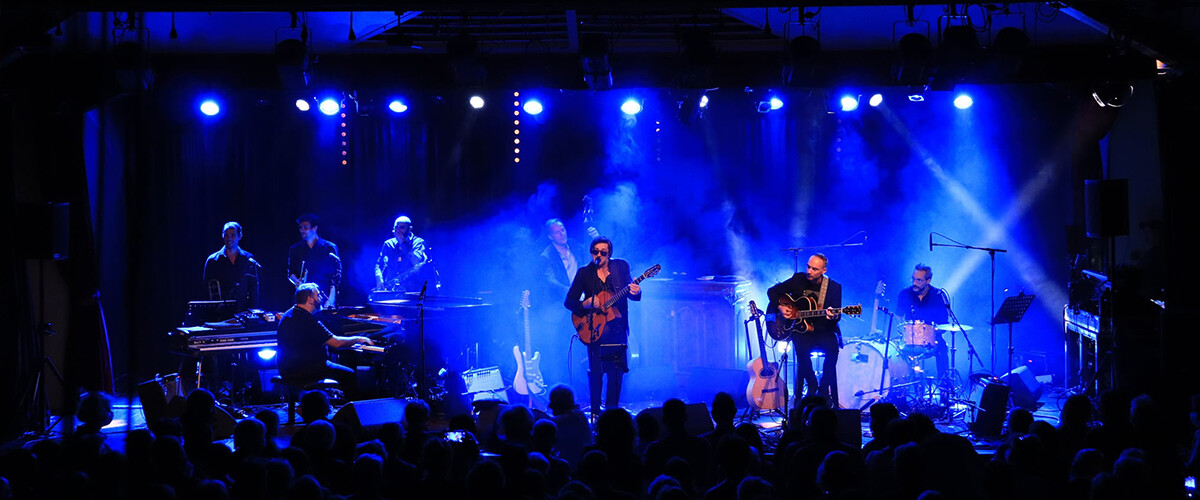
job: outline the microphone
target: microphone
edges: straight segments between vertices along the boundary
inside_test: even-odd
[[[757,308],[755,303],[752,299],[749,303],[749,307],[751,318],[756,318],[762,316],[762,312]]]
[[[860,390],[858,391],[856,391],[854,395],[856,398],[860,398],[864,395],[864,391]]]
[[[425,298],[427,292],[428,280],[425,280],[422,287],[421,291],[419,295],[418,301],[422,303]]]
[[[254,266],[261,269],[262,267],[263,266],[252,257],[248,257],[248,262]]]
[[[929,236],[929,251],[932,251],[933,247],[932,238],[932,233],[930,233]]]
[[[593,260],[593,263],[598,266],[599,266],[601,262],[601,258],[600,256],[596,256]]]

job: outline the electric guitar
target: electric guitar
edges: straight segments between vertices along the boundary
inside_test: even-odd
[[[419,273],[427,265],[432,264],[433,259],[427,257],[425,260],[402,272],[385,284],[383,290],[396,291],[406,291],[410,288],[405,284],[408,280]],[[414,288],[420,289],[419,286]],[[418,280],[417,284],[421,284]]]
[[[789,305],[795,307],[798,311],[797,318],[784,318],[782,314],[778,314],[773,328],[769,328],[770,335],[776,340],[783,341],[795,334],[803,334],[811,330],[812,326],[806,320],[810,318],[826,317],[826,309],[816,309],[816,301],[813,297],[803,296],[797,299],[788,294],[784,294],[779,300],[780,305]],[[839,308],[831,308],[834,315],[841,314],[856,316],[862,314],[862,306],[858,304]]]
[[[540,370],[540,352],[535,352],[530,358],[531,346],[531,340],[529,316],[530,302],[530,290],[523,290],[520,305],[523,313],[525,341],[525,350],[523,354],[519,345],[513,347],[513,354],[516,359],[517,371],[514,381],[513,388],[518,394],[528,396],[530,408],[534,405],[533,396],[543,394],[547,389]]]
[[[753,408],[763,410],[771,410],[785,407],[788,399],[787,385],[780,380],[778,363],[768,361],[762,325],[759,319],[763,314],[756,306],[754,301],[750,301],[751,319],[756,325],[760,356],[747,364],[747,370],[749,374],[749,381],[746,391],[747,402]]]
[[[626,297],[629,293],[630,285],[638,284],[645,279],[656,275],[661,269],[660,264],[655,264],[616,293],[603,291],[592,297],[593,304],[601,303],[601,307],[587,310],[583,315],[572,313],[572,322],[577,333],[583,343],[589,344],[599,339],[603,334],[607,322],[620,317],[620,312],[612,306],[621,299]]]

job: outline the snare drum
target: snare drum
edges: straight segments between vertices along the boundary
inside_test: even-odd
[[[907,382],[911,377],[912,373],[908,364],[899,354],[898,346],[894,345],[888,350],[889,359],[887,373],[883,373],[884,343],[859,341],[847,343],[840,351],[837,364],[838,390],[838,402],[842,408],[859,409],[871,401],[888,397],[889,392],[896,393],[903,389],[894,390],[890,387]],[[876,392],[880,387],[881,375],[884,390]],[[856,395],[860,391],[865,394]]]
[[[919,322],[910,322],[904,323],[901,327],[902,337],[906,345],[913,346],[934,346],[936,338],[936,330],[934,325],[917,321]]]

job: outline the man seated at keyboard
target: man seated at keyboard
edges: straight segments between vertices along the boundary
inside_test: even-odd
[[[305,283],[298,286],[295,293],[295,306],[283,314],[278,326],[277,343],[277,361],[280,375],[286,379],[299,380],[317,380],[329,377],[337,380],[348,396],[353,397],[357,390],[355,369],[329,361],[328,347],[343,348],[359,345],[374,345],[370,338],[362,336],[339,336],[334,334],[312,314],[319,308],[319,292],[316,284]]]

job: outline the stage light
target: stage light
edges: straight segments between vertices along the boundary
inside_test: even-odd
[[[702,94],[700,98],[698,104],[700,109],[704,109],[708,106],[709,99],[706,94]]]
[[[609,59],[610,45],[606,36],[600,33],[588,33],[580,36],[580,51],[581,63],[584,74],[584,79],[591,90],[611,90],[613,86],[612,67]]]
[[[1119,108],[1124,106],[1133,95],[1134,89],[1132,85],[1124,81],[1104,81],[1093,85],[1092,97],[1099,107],[1106,107]]]
[[[276,356],[276,351],[272,349],[266,348],[261,350],[257,353],[258,357],[264,361],[268,361],[272,359]]]
[[[875,107],[879,106],[883,102],[883,98],[882,94],[877,93],[870,97],[868,102],[870,106]]]
[[[481,96],[476,95],[469,97],[469,103],[472,108],[477,109],[481,109],[485,104],[484,100]]]
[[[396,99],[398,100],[393,100],[389,103],[388,108],[391,111],[395,113],[403,113],[407,111],[408,107],[403,101]]]
[[[543,105],[539,101],[535,100],[529,100],[524,103],[523,108],[525,112],[531,115],[537,115],[541,113],[544,109]]]
[[[973,104],[973,99],[969,95],[961,94],[956,96],[953,102],[954,106],[959,109],[966,109],[970,108]]]
[[[333,98],[324,98],[319,104],[318,108],[324,115],[331,116],[337,114],[340,108],[339,102]]]
[[[307,112],[311,109],[311,105],[307,99],[298,99],[295,101],[295,105],[299,111],[303,112]]]
[[[200,104],[199,109],[204,115],[209,116],[213,116],[217,115],[220,111],[220,107],[217,102],[211,99],[206,99]]]
[[[853,111],[857,109],[859,105],[859,99],[857,96],[849,95],[843,95],[839,101],[841,110],[847,112]]]
[[[783,106],[783,102],[780,98],[776,97],[771,97],[769,101],[769,105],[771,110],[778,110]]]
[[[643,108],[642,104],[638,101],[634,99],[628,99],[622,104],[620,108],[623,113],[627,115],[635,115],[641,112]]]

